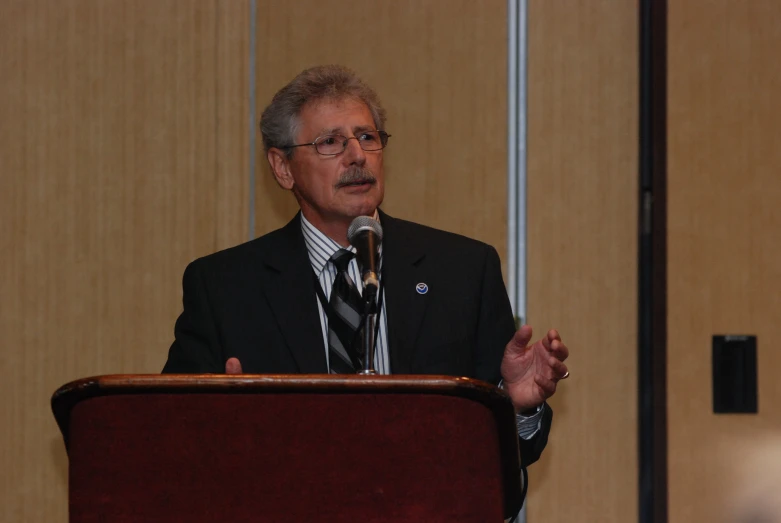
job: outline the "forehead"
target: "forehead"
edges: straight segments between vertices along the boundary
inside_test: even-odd
[[[345,99],[325,99],[307,103],[299,114],[299,120],[300,132],[309,135],[313,132],[319,134],[331,132],[346,132],[358,129],[375,129],[375,124],[368,106],[360,100],[349,98]]]

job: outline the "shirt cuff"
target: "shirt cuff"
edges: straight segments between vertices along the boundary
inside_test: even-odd
[[[537,412],[530,415],[516,414],[516,426],[518,434],[521,439],[528,440],[535,436],[540,429],[545,406],[544,403],[537,408]]]
[[[536,408],[536,412],[529,414],[528,411],[524,414],[520,413],[516,414],[516,427],[518,435],[521,439],[528,440],[535,436],[540,429],[543,412],[544,412],[545,405],[544,403]],[[503,390],[504,390],[504,384],[502,379],[497,386]]]

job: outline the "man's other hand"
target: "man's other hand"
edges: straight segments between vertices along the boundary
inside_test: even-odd
[[[563,363],[570,354],[556,330],[550,330],[545,337],[531,345],[527,345],[532,338],[532,328],[525,324],[515,334],[506,347],[501,366],[501,373],[505,388],[510,396],[517,412],[522,412],[537,407],[555,393],[558,381],[569,376],[567,366]]]
[[[242,369],[241,364],[238,358],[232,357],[227,360],[225,366],[225,374],[240,374],[243,372]]]

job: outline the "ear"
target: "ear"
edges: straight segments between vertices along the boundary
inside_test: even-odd
[[[278,184],[283,188],[287,190],[292,190],[294,183],[294,179],[291,172],[290,166],[290,162],[284,150],[277,148],[270,148],[267,153],[267,158],[272,172]]]

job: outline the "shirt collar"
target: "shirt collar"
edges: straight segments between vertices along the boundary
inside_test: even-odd
[[[319,277],[331,256],[341,248],[341,245],[326,235],[309,222],[301,212],[301,223],[302,231],[311,264],[317,276]],[[379,214],[376,209],[373,218],[379,221]],[[355,253],[355,248],[350,245],[347,249]],[[381,245],[378,251],[382,252]]]

